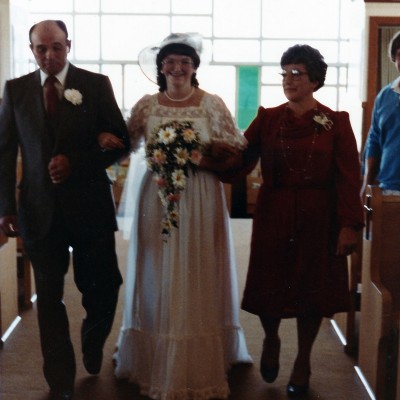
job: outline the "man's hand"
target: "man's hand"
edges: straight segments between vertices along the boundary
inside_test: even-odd
[[[19,229],[17,223],[17,216],[2,216],[4,217],[0,217],[0,229],[4,232],[6,236],[10,237],[14,237],[19,236]]]
[[[70,164],[69,160],[66,156],[61,154],[53,157],[50,161],[48,168],[51,179],[53,183],[58,184],[63,182],[68,179],[71,173]]]
[[[108,132],[101,132],[98,137],[98,141],[101,148],[105,150],[121,149],[125,148],[125,146],[122,140],[113,134]]]

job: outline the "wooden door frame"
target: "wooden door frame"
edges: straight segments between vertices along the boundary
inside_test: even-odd
[[[363,120],[362,147],[364,146],[368,133],[371,124],[372,114],[375,98],[381,88],[377,86],[379,81],[378,76],[380,72],[380,42],[379,29],[385,27],[400,26],[400,17],[391,17],[371,16],[369,19],[369,36],[367,49],[368,53],[367,88],[367,97],[365,103],[363,104],[364,114]]]

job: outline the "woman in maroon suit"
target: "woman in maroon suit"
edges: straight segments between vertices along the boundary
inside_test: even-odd
[[[274,108],[259,108],[258,114],[245,133],[249,143],[245,155],[245,172],[249,172],[260,159],[263,181],[258,197],[254,218],[249,268],[242,306],[246,310],[259,316],[265,332],[265,337],[261,362],[261,372],[266,382],[273,382],[278,375],[279,365],[280,340],[278,330],[282,318],[297,318],[298,340],[298,352],[287,388],[288,396],[306,394],[311,373],[310,354],[323,317],[331,317],[334,313],[346,311],[348,306],[348,289],[346,256],[355,249],[357,232],[363,225],[363,217],[360,199],[360,168],[355,138],[346,112],[335,112],[315,100],[312,94],[324,85],[327,65],[319,51],[307,45],[297,45],[288,49],[281,58],[283,90],[288,102]]]

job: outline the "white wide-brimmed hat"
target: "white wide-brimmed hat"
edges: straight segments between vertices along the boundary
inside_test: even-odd
[[[157,84],[157,70],[156,59],[159,52],[162,48],[168,45],[173,44],[184,44],[193,48],[200,57],[202,50],[202,36],[198,33],[172,33],[164,39],[159,45],[148,46],[141,50],[138,56],[138,62],[139,66],[146,77],[153,82]]]

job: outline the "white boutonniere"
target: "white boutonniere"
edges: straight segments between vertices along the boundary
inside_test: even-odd
[[[316,115],[313,118],[313,119],[316,123],[322,125],[326,131],[331,129],[333,125],[333,121],[328,118],[324,113],[320,112]]]
[[[83,97],[81,93],[78,90],[74,89],[66,89],[64,92],[64,97],[70,102],[74,105],[79,105],[82,103]]]

